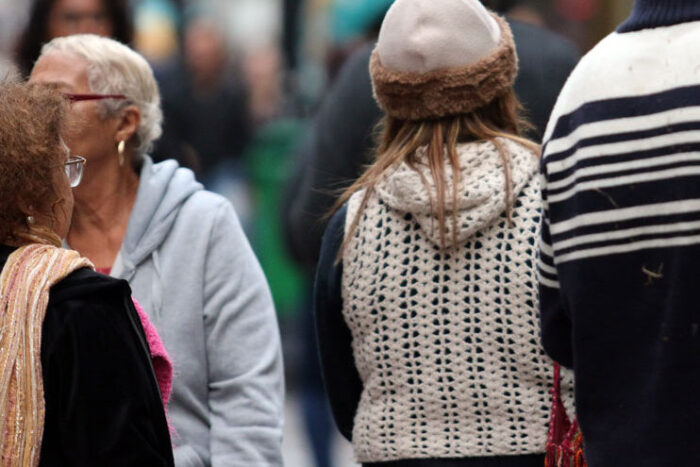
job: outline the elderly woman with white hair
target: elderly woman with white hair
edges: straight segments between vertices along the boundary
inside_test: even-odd
[[[168,412],[174,432],[176,466],[217,465],[281,465],[283,378],[279,333],[267,283],[230,203],[215,194],[203,190],[190,171],[169,160],[155,165],[146,153],[161,134],[160,94],[151,69],[143,57],[116,41],[91,35],[78,35],[54,39],[45,45],[29,80],[57,84],[71,103],[64,140],[72,152],[87,158],[83,182],[75,191],[75,208],[66,243],[92,261],[99,270],[129,281],[134,295],[152,320],[173,360],[175,377]]]

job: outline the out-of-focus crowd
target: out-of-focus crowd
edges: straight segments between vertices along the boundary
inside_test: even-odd
[[[129,280],[135,296],[144,296],[159,309],[170,299],[180,311],[206,295],[195,318],[206,322],[202,348],[187,342],[191,316],[180,315],[177,330],[162,336],[166,345],[176,341],[174,356],[182,363],[193,354],[204,369],[187,367],[181,374],[194,389],[203,380],[212,392],[250,391],[258,382],[248,386],[218,366],[224,352],[242,352],[249,338],[252,346],[277,339],[274,321],[244,314],[243,308],[275,312],[280,326],[287,394],[294,394],[309,447],[307,456],[318,467],[332,466],[334,439],[337,435],[324,386],[315,332],[325,324],[314,322],[312,288],[322,252],[322,236],[341,193],[362,175],[376,146],[376,128],[386,109],[379,105],[369,66],[385,15],[394,0],[36,0],[21,4],[12,0],[0,0],[0,76],[4,81],[56,82],[56,69],[70,75],[64,53],[84,57],[85,76],[110,88],[109,65],[100,62],[101,43],[54,42],[48,50],[41,47],[58,37],[89,34],[112,38],[136,50],[148,61],[145,65],[122,49],[114,48],[145,74],[150,65],[158,87],[137,105],[138,118],[111,132],[118,138],[109,150],[116,153],[126,201],[144,223],[137,227],[127,214],[116,233],[105,229],[105,249],[87,235],[92,219],[78,193],[71,244],[98,266],[98,271]],[[555,101],[582,53],[630,11],[631,2],[516,0],[486,0],[481,3],[506,18],[517,52],[520,68],[512,86],[530,123],[522,136],[541,142]],[[180,434],[212,446],[211,456],[217,456],[217,439],[208,440],[205,426],[224,423],[222,412],[242,409],[207,399],[189,386],[187,391],[175,389],[173,406],[187,408],[187,418],[199,414],[197,430]],[[184,223],[202,225],[201,237],[183,233],[177,244],[203,245],[201,263],[163,264],[180,253],[158,256],[168,249],[166,233],[176,235]],[[165,272],[201,266],[210,284],[219,284],[225,274],[241,274],[233,288],[250,287],[229,292],[241,302],[228,307],[216,294],[227,285],[212,291],[192,278],[166,277]],[[66,92],[72,103],[105,99],[108,113],[119,107],[133,89],[124,84],[125,92]],[[282,370],[278,349],[260,346],[264,368],[245,368],[262,380]],[[224,244],[245,241],[247,235],[272,294],[255,288],[261,277],[251,252]],[[65,142],[73,153],[92,150],[90,130]],[[231,201],[237,216],[201,193],[199,184]],[[335,350],[325,347],[325,378],[339,377],[337,390],[346,382],[328,360]],[[282,392],[282,382],[249,397],[270,402]],[[175,452],[175,461],[185,464],[200,455],[197,447]],[[238,319],[239,327],[234,334],[224,335],[215,323]],[[162,123],[148,128],[150,105],[162,108]],[[100,193],[96,168],[94,180],[85,179],[81,193]],[[206,303],[224,303],[226,318],[212,317]],[[185,178],[168,159],[192,170],[196,179]],[[326,257],[326,273],[332,277],[338,244],[332,258]],[[253,421],[265,407],[241,411]],[[177,409],[168,415],[177,424],[186,416]],[[149,266],[143,271],[134,265],[148,256]],[[220,344],[225,338],[241,339],[241,345]],[[152,242],[161,242],[156,250],[139,251]],[[232,257],[246,271],[231,271]],[[244,436],[264,438],[254,429]],[[161,204],[152,207],[145,199],[157,199]],[[528,166],[525,178],[537,169]],[[190,295],[177,288],[190,287]],[[137,303],[132,310],[144,314]],[[444,117],[430,114],[426,120]],[[525,150],[516,145],[515,155]]]

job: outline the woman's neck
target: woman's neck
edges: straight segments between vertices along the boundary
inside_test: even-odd
[[[688,22],[700,20],[700,3],[696,0],[637,0],[630,17],[617,28],[620,33],[629,32],[658,27],[667,26]]]
[[[138,174],[130,167],[106,167],[102,169],[94,165],[91,172],[86,172],[82,184],[74,190],[75,202],[71,226],[67,239],[69,245],[91,260],[98,267],[111,267],[118,253],[129,222],[129,218],[137,196],[139,181]]]

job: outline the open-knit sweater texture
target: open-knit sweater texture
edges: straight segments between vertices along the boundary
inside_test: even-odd
[[[362,463],[403,459],[518,455],[544,452],[550,401],[551,363],[540,347],[537,307],[536,240],[540,218],[538,160],[532,152],[515,141],[500,138],[499,142],[507,154],[512,178],[512,226],[507,226],[504,164],[494,142],[475,142],[458,145],[461,174],[456,205],[451,199],[451,166],[447,165],[448,248],[441,248],[435,206],[436,192],[427,165],[419,163],[415,169],[404,164],[388,174],[376,187],[343,254],[342,291],[343,315],[352,335],[352,351],[363,389],[354,419],[352,438],[356,459]],[[349,200],[345,223],[347,233],[365,192],[359,191]],[[457,217],[457,236],[452,235],[452,212]]]

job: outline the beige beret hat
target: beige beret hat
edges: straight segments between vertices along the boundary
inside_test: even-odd
[[[511,87],[517,74],[517,59],[511,31],[505,20],[490,12],[477,0],[396,0],[388,11],[382,24],[377,44],[370,59],[370,70],[375,98],[384,112],[396,118],[410,120],[429,119],[468,113],[487,104]]]

